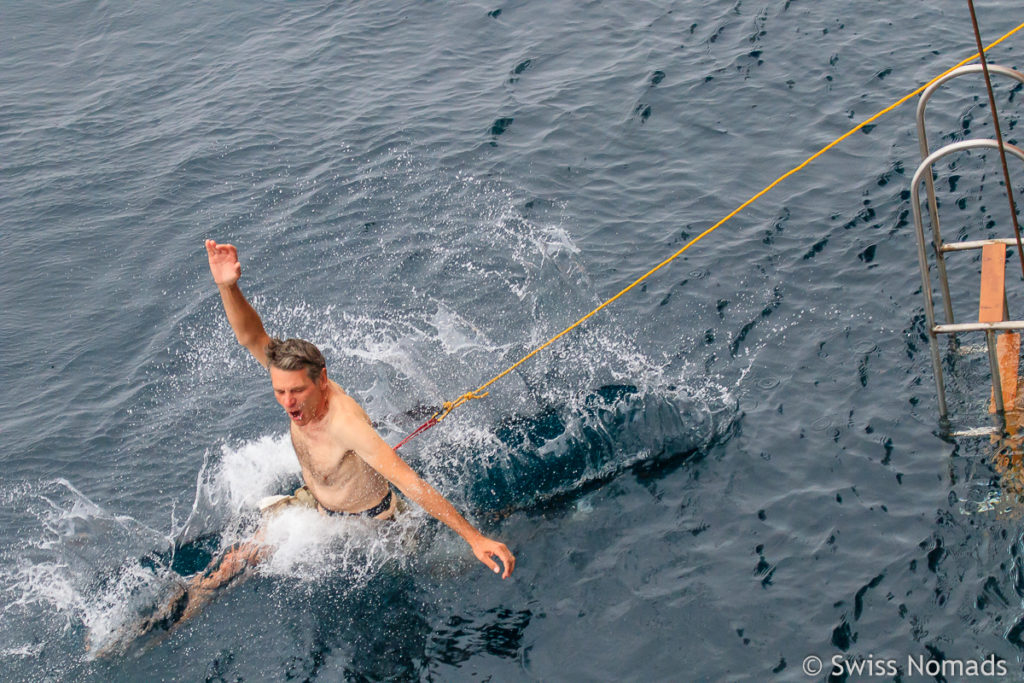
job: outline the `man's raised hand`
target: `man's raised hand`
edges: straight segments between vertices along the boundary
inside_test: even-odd
[[[219,286],[229,286],[235,284],[241,275],[241,267],[235,246],[228,244],[217,244],[214,240],[208,239],[205,243],[208,255],[210,269],[215,283]]]

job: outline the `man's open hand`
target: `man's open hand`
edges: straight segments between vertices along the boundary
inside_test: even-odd
[[[213,240],[208,239],[205,243],[208,255],[210,269],[215,282],[219,286],[229,286],[235,284],[241,275],[241,267],[235,246],[228,244],[218,244]]]

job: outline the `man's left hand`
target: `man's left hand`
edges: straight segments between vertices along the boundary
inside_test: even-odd
[[[470,545],[476,557],[496,573],[500,573],[501,569],[494,558],[499,559],[505,567],[501,579],[508,578],[514,569],[515,565],[515,558],[506,545],[500,542],[481,536],[479,540]]]

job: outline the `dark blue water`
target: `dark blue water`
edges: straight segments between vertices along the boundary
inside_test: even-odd
[[[989,439],[949,438],[939,428],[910,216],[909,179],[919,160],[911,104],[897,110],[796,175],[627,296],[403,449],[404,456],[485,531],[505,541],[519,557],[515,577],[502,583],[479,565],[458,537],[417,511],[386,529],[296,511],[267,530],[279,550],[261,569],[179,629],[96,660],[85,647],[113,643],[190,569],[252,529],[256,500],[294,485],[298,470],[265,376],[231,338],[201,247],[207,236],[240,246],[244,286],[273,334],[307,337],[325,349],[331,376],[362,402],[392,444],[414,428],[424,409],[473,389],[604,300],[836,136],[974,51],[963,3],[681,2],[309,3],[9,3],[0,8],[0,349],[0,459],[0,671],[12,681],[529,680],[826,680],[831,660],[897,660],[903,680],[931,680],[908,671],[907,660],[1003,660],[1013,680],[1024,672],[1024,568],[1020,487]],[[1005,232],[1009,216],[992,157],[946,164],[939,186],[946,235],[972,239]],[[978,83],[955,84],[932,104],[933,145],[992,132]],[[952,418],[956,427],[989,425],[984,356],[949,359]],[[990,41],[1021,21],[1005,3],[978,3],[983,32]],[[967,316],[974,305],[978,265],[967,257],[951,277]],[[996,83],[1005,132],[1016,141],[1021,91]],[[1020,68],[1020,37],[995,48],[991,60]],[[800,668],[810,654],[825,660],[824,672],[808,678]]]

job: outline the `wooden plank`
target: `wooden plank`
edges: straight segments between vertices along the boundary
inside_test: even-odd
[[[979,322],[997,322],[1006,320],[1005,301],[1005,272],[1006,246],[1002,244],[988,244],[982,248],[981,288],[979,310]]]
[[[1006,411],[1020,410],[1017,404],[1019,393],[1018,383],[1019,379],[1020,335],[1016,333],[1005,333],[997,336],[997,353],[999,364],[999,370],[1003,396],[1004,407]],[[995,409],[994,392],[990,392],[991,398],[989,412],[994,413]]]

